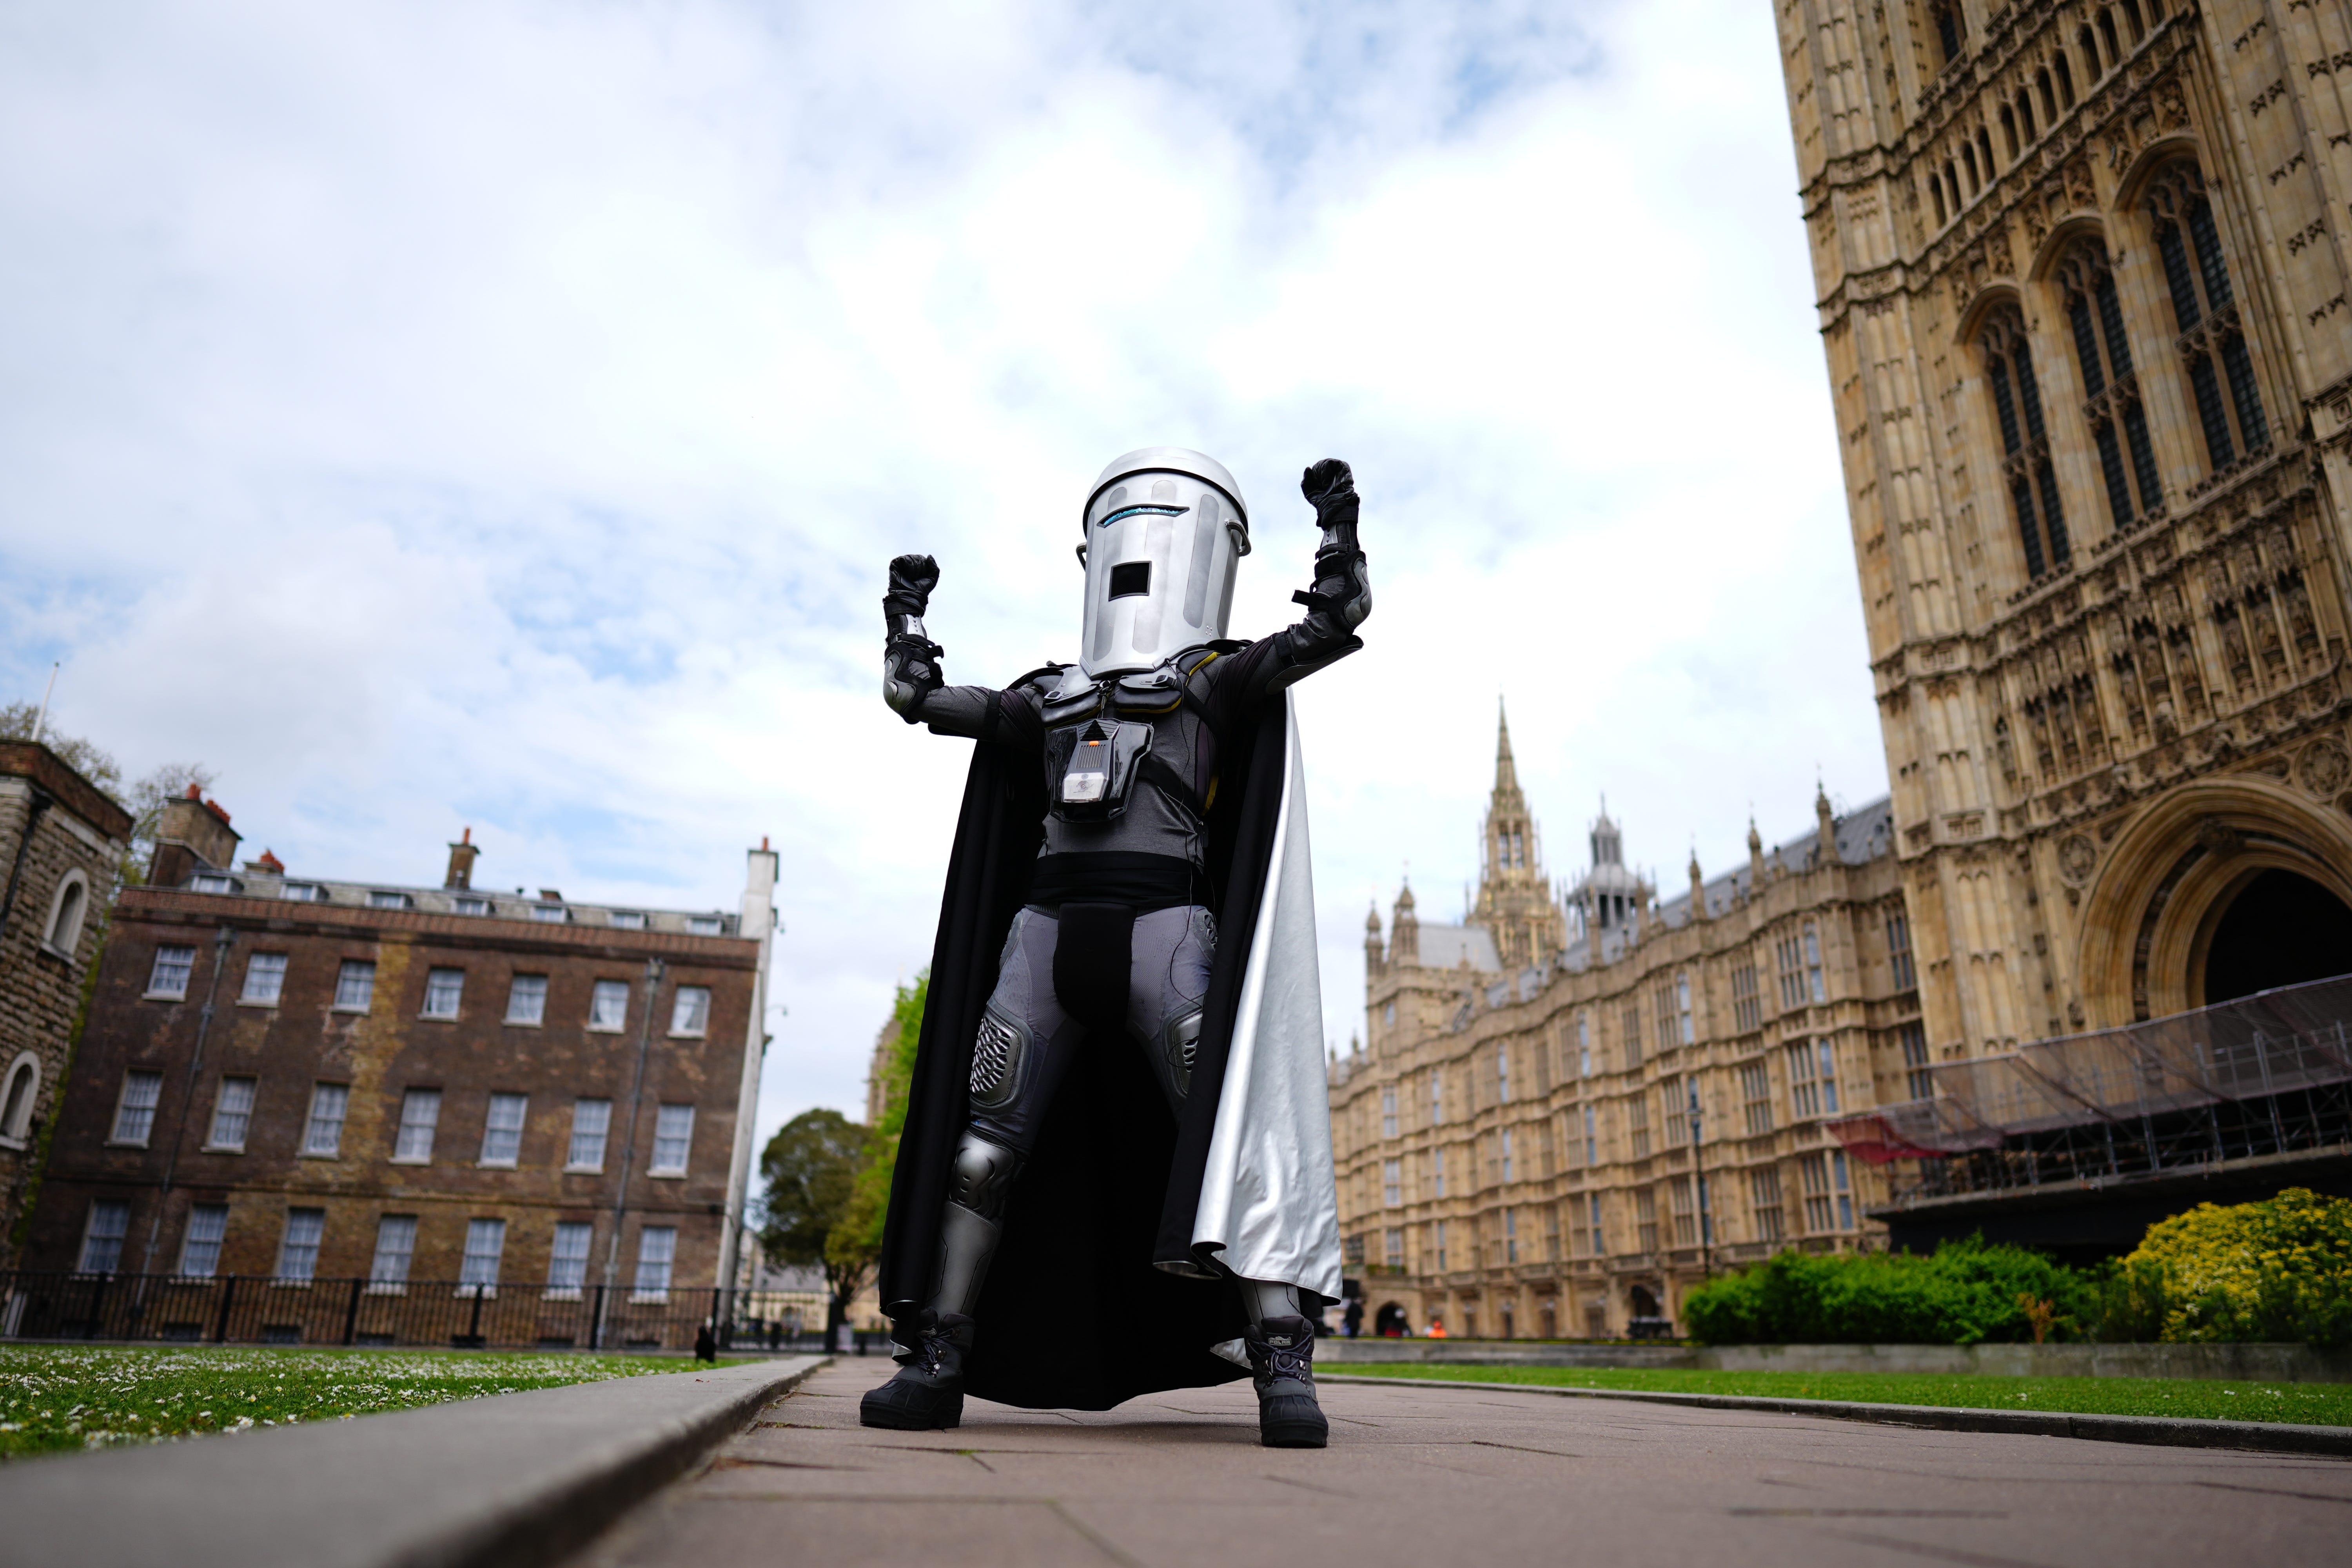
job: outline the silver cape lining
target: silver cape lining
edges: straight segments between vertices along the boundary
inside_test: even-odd
[[[1223,1265],[1244,1279],[1288,1283],[1333,1300],[1340,1296],[1341,1253],[1329,1120],[1310,848],[1294,694],[1286,689],[1286,737],[1282,803],[1233,1034],[1192,1237],[1195,1256],[1216,1255]]]

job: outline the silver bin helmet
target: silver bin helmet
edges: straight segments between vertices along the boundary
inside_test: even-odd
[[[1086,539],[1079,551],[1086,573],[1081,667],[1088,677],[1155,668],[1175,653],[1225,636],[1238,559],[1250,551],[1247,513],[1237,483],[1222,465],[1199,452],[1175,447],[1149,447],[1129,453],[1106,467],[1090,494],[1082,518]]]

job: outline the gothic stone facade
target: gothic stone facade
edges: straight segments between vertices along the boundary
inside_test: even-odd
[[[1792,1246],[1819,1250],[1867,1245],[1884,1234],[1861,1212],[1884,1195],[1880,1173],[1848,1159],[1825,1129],[1839,1115],[1915,1096],[1912,1072],[1927,1060],[1890,816],[1884,800],[1838,819],[1818,800],[1816,829],[1768,855],[1751,830],[1749,865],[1708,881],[1691,867],[1691,891],[1663,903],[1622,866],[1613,823],[1594,825],[1594,865],[1563,901],[1545,877],[1505,731],[1499,748],[1481,889],[1464,926],[1423,921],[1409,888],[1398,896],[1385,941],[1375,910],[1367,935],[1369,1043],[1329,1070],[1346,1272],[1364,1289],[1368,1331],[1440,1320],[1454,1336],[1594,1337],[1622,1334],[1638,1319],[1676,1319],[1683,1293],[1710,1272]]]
[[[43,745],[26,742],[0,742],[0,1268],[13,1261],[19,1224],[71,1059],[73,1033],[87,980],[104,937],[104,910],[133,826],[129,813]]]
[[[1939,1058],[1989,1054],[2039,1037],[2129,1022],[2222,999],[2207,971],[2218,929],[2261,879],[2352,902],[2352,754],[2347,742],[2347,541],[2352,541],[2352,8],[2342,0],[1989,4],[1989,0],[1783,0],[1779,28],[1894,801],[1897,858],[1921,954],[1925,1024]]]
[[[775,856],[755,849],[740,913],[628,910],[471,888],[472,845],[456,845],[444,888],[402,888],[292,877],[270,856],[226,870],[234,838],[173,802],[157,862],[176,885],[128,889],[120,903],[24,1262],[28,1268],[277,1278],[457,1280],[469,1265],[511,1285],[560,1289],[612,1282],[704,1287],[731,1276],[749,1172]]]

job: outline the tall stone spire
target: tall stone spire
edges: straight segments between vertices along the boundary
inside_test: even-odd
[[[1524,807],[1524,797],[1517,782],[1507,717],[1502,700],[1498,698],[1498,735],[1494,797],[1498,804],[1507,797]]]
[[[1565,922],[1542,869],[1539,837],[1517,775],[1507,716],[1499,699],[1495,780],[1482,837],[1483,871],[1469,920],[1488,929],[1505,967],[1513,970],[1545,964],[1566,945]]]

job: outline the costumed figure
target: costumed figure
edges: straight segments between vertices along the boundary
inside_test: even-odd
[[[929,556],[898,557],[886,597],[885,700],[907,722],[974,740],[887,1215],[879,1288],[901,1349],[898,1373],[863,1400],[864,1424],[910,1430],[957,1426],[965,1394],[1028,1407],[1105,1409],[1141,1394],[1254,1376],[1266,1445],[1320,1447],[1328,1436],[1312,1382],[1313,1321],[1341,1287],[1304,789],[1287,686],[1353,651],[1371,603],[1349,468],[1334,458],[1307,468],[1301,488],[1322,529],[1304,619],[1255,643],[1224,638],[1238,560],[1251,551],[1248,511],[1228,470],[1196,451],[1148,447],[1107,467],[1083,508],[1084,614],[1079,663],[1043,667],[1001,689],[947,686],[922,618],[940,571]]]

